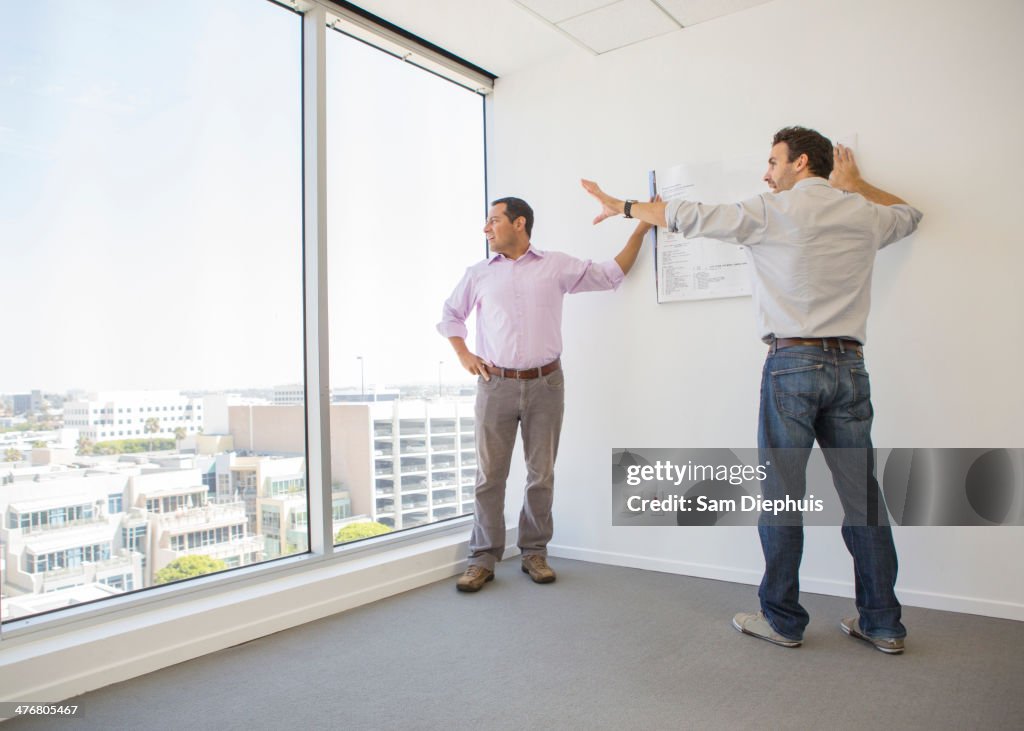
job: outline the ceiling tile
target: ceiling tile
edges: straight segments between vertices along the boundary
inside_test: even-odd
[[[414,34],[499,76],[509,74],[551,56],[577,49],[575,45],[555,28],[510,0],[431,0],[427,2],[413,2],[409,0],[355,0],[355,4]]]
[[[576,17],[557,24],[559,28],[599,54],[676,30],[680,26],[649,0],[622,0],[614,4]]]
[[[428,2],[407,0],[354,0],[355,4],[471,62],[499,75],[509,74],[553,56],[580,49],[567,35],[574,33],[576,21],[582,21],[581,36],[577,41],[600,53],[675,29],[676,25],[649,0],[472,0],[432,0]],[[768,0],[656,0],[684,26],[763,3]],[[542,19],[543,14],[554,16],[572,14],[556,24]],[[607,16],[596,15],[597,23],[588,15],[613,13]],[[577,10],[589,9],[577,16]]]
[[[690,26],[707,20],[743,10],[770,1],[768,0],[658,0],[659,4],[683,26]]]
[[[618,0],[513,0],[519,4],[531,10],[543,18],[553,23],[557,23],[577,16],[618,2]]]

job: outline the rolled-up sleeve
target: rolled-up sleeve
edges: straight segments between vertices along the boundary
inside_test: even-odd
[[[474,306],[473,281],[471,269],[467,269],[463,277],[443,306],[442,311],[442,318],[436,327],[439,333],[446,338],[457,336],[466,339],[468,335],[468,330],[465,323]]]
[[[923,216],[922,212],[912,206],[904,204],[897,204],[888,206],[876,206],[878,213],[878,225],[880,233],[880,249],[909,235],[915,231]]]
[[[625,276],[621,268],[614,259],[598,263],[587,260],[581,260],[563,255],[567,261],[564,264],[562,280],[564,291],[569,294],[591,291],[614,290],[618,288]]]
[[[738,244],[748,245],[758,243],[767,226],[767,212],[764,197],[756,196],[738,203],[728,204],[705,204],[680,198],[672,199],[666,204],[665,215],[669,230],[675,233],[682,233],[686,238],[706,237]]]

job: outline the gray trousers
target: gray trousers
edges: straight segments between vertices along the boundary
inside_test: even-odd
[[[527,482],[519,523],[518,545],[523,555],[533,554],[546,555],[546,547],[553,534],[552,507],[555,463],[564,409],[564,373],[560,369],[540,378],[519,380],[492,375],[489,382],[478,378],[475,411],[475,430],[477,446],[478,468],[475,492],[475,521],[469,544],[469,565],[478,565],[493,571],[495,562],[501,559],[505,548],[504,497],[517,432],[521,427],[527,470]]]

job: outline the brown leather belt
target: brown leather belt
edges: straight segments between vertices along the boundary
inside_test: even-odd
[[[776,338],[773,343],[775,348],[781,348],[797,346],[813,346],[822,348],[824,350],[832,349],[845,350],[849,349],[855,350],[863,347],[861,343],[855,340],[844,338],[827,337],[825,338]]]
[[[490,365],[486,366],[489,373],[505,378],[514,379],[533,379],[547,375],[560,369],[560,359],[557,359],[546,365],[537,368],[525,369],[518,369],[504,368]]]

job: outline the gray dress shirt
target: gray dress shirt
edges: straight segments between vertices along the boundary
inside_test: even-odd
[[[870,306],[870,284],[876,250],[912,234],[923,214],[909,205],[877,205],[858,194],[845,193],[830,186],[824,178],[814,177],[801,180],[789,191],[767,193],[733,204],[706,204],[678,199],[669,200],[665,214],[670,229],[689,238],[702,236],[745,246],[747,257],[752,265],[753,292],[762,339],[769,343],[772,337],[845,337],[866,343],[866,322]]]

